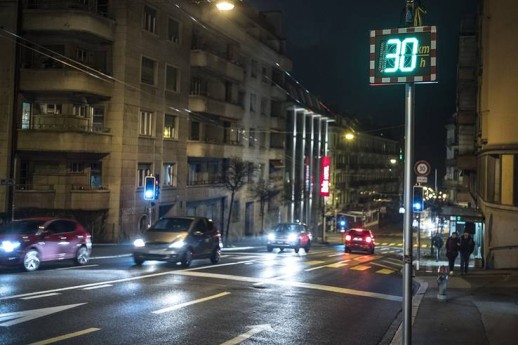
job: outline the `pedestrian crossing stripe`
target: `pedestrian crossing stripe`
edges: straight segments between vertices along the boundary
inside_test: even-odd
[[[367,270],[371,268],[371,266],[359,265],[349,268],[352,270],[357,270],[362,271]]]
[[[383,268],[384,269],[381,269],[377,271],[376,272],[376,273],[383,274],[391,274],[395,271],[392,270]]]
[[[326,267],[335,268],[339,268],[345,266],[346,266],[348,265],[349,264],[342,261],[340,262],[339,262],[332,264],[326,265]]]
[[[319,260],[313,260],[309,261],[306,261],[304,264],[308,266],[316,265],[325,263],[325,261]]]

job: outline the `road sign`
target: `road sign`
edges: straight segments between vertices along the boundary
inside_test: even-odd
[[[14,179],[0,179],[0,185],[6,185],[10,186],[14,185]]]
[[[436,26],[422,26],[420,27],[412,27],[392,29],[376,30],[372,30],[370,34],[370,84],[375,85],[406,83],[430,83],[437,82],[436,61]]]
[[[431,167],[429,163],[426,161],[422,160],[415,162],[414,169],[416,175],[421,176],[428,176],[431,171]]]
[[[428,182],[428,178],[425,176],[417,176],[416,181],[418,183],[422,183],[426,184]]]

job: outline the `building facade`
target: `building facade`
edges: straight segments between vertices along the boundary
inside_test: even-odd
[[[287,110],[291,105],[286,90],[282,89],[286,72],[291,69],[291,61],[286,57],[278,13],[259,13],[245,6],[238,6],[231,13],[218,12],[210,2],[181,1],[177,4],[161,1],[129,1],[115,0],[17,1],[1,0],[0,16],[4,25],[0,37],[1,61],[6,78],[1,81],[0,112],[5,121],[0,124],[1,160],[0,177],[15,184],[0,187],[0,210],[6,219],[40,215],[67,215],[76,217],[94,234],[94,240],[118,241],[132,238],[145,229],[149,223],[164,215],[201,215],[211,217],[221,229],[225,228],[230,199],[221,182],[231,157],[239,157],[257,166],[260,172],[252,179],[266,181],[267,185],[278,192],[271,195],[265,215],[248,186],[237,192],[229,231],[235,237],[259,234],[264,226],[287,217],[288,211],[283,195],[285,164]],[[156,202],[145,202],[143,195],[145,176],[153,175],[159,180],[160,192]]]

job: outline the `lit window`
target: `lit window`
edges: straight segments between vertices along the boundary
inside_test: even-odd
[[[177,187],[177,164],[175,163],[165,163],[163,166],[163,177],[164,175],[163,182],[163,186]]]
[[[137,175],[137,179],[138,187],[143,187],[145,183],[145,177],[151,175],[151,163],[140,163],[138,164]]]
[[[177,138],[177,129],[176,131],[177,125],[177,116],[166,114],[165,113],[164,124],[164,138],[175,139]]]

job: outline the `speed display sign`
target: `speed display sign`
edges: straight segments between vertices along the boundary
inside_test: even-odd
[[[374,85],[406,83],[425,83],[436,82],[437,77],[436,70],[436,26],[423,26],[421,27],[413,27],[393,29],[377,30],[372,30],[370,36],[370,83]]]

